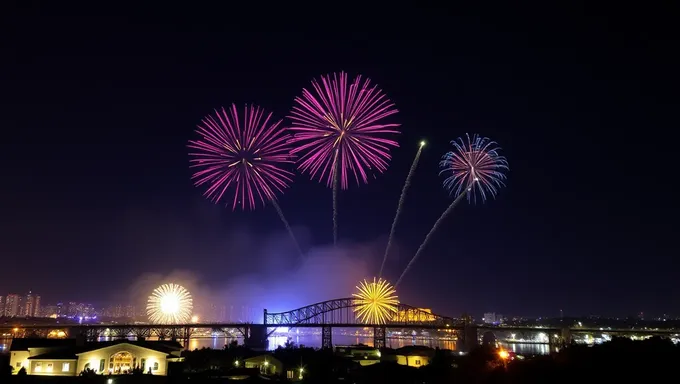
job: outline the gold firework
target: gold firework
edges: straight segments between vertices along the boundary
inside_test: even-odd
[[[188,290],[181,286],[176,284],[163,284],[155,289],[152,294],[148,299],[147,306],[147,314],[151,322],[157,324],[187,324],[191,318],[193,306],[192,297]]]
[[[354,310],[359,320],[365,324],[384,324],[390,320],[393,314],[397,312],[399,303],[395,288],[385,280],[373,278],[372,282],[365,280],[361,282],[353,296],[356,298]]]

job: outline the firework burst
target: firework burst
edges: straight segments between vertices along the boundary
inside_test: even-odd
[[[413,257],[409,262],[397,281],[395,286],[398,286],[404,277],[417,260],[442,222],[448,217],[460,201],[467,195],[468,201],[476,201],[478,196],[484,202],[489,195],[495,197],[499,189],[504,186],[505,173],[509,168],[506,158],[497,154],[500,149],[496,143],[487,138],[483,138],[476,134],[471,138],[467,133],[465,138],[461,137],[451,142],[455,149],[444,155],[443,159],[440,163],[441,173],[451,173],[444,182],[444,187],[449,190],[452,195],[457,196],[437,220],[428,233]]]
[[[312,84],[314,93],[304,88],[302,97],[297,97],[290,117],[292,121],[291,130],[295,132],[292,141],[296,146],[291,153],[300,154],[299,169],[326,183],[330,187],[334,183],[333,178],[338,177],[342,189],[348,188],[350,174],[356,179],[357,185],[361,181],[368,183],[368,170],[385,171],[391,157],[389,148],[398,146],[397,142],[389,137],[400,132],[395,128],[400,124],[387,124],[380,122],[385,118],[398,112],[391,101],[376,86],[372,86],[369,78],[362,82],[361,76],[357,76],[350,85],[346,73],[321,76],[321,82],[314,80]]]
[[[374,278],[372,282],[365,280],[361,282],[356,288],[357,292],[353,294],[356,306],[354,310],[359,320],[365,324],[386,324],[398,310],[399,301],[395,290],[386,280]]]
[[[290,153],[289,137],[280,126],[281,120],[272,123],[271,113],[265,115],[264,110],[256,106],[245,107],[243,113],[240,117],[236,107],[233,103],[230,109],[215,110],[215,116],[206,116],[195,131],[201,136],[199,140],[189,142],[189,148],[195,150],[190,153],[191,167],[198,169],[192,176],[196,186],[209,185],[204,195],[214,202],[219,202],[227,198],[228,192],[233,191],[233,196],[229,198],[233,209],[239,206],[243,209],[255,209],[258,201],[264,205],[270,201],[275,201],[277,193],[281,193],[292,181],[293,173],[285,169],[286,163],[293,163]]]
[[[176,284],[164,284],[154,289],[152,295],[148,297],[147,308],[147,314],[151,322],[157,324],[185,324],[189,322],[191,318],[193,307],[193,302],[192,297],[188,290],[181,286]]]
[[[455,149],[445,154],[440,164],[441,170],[440,174],[449,174],[444,183],[444,187],[457,197],[462,194],[467,194],[468,201],[476,202],[478,198],[483,202],[490,196],[495,197],[499,189],[504,186],[505,173],[509,168],[506,158],[498,154],[499,148],[496,142],[476,134],[471,137],[467,135],[451,142]]]

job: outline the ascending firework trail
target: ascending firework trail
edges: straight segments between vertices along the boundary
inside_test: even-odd
[[[431,236],[437,229],[442,221],[452,212],[455,207],[471,189],[471,187],[463,193],[459,195],[437,220],[431,229],[428,233],[414,256],[410,261],[395,284],[395,289],[404,277],[411,267],[416,261],[423,250],[429,241]]]
[[[411,179],[417,167],[418,163],[422,150],[425,145],[425,141],[421,141],[419,147],[412,164],[404,184],[399,200],[391,228],[382,263],[379,273],[378,277],[381,278],[390,249],[392,244],[392,240],[395,232],[397,223],[405,200],[406,193],[411,183]]]
[[[278,204],[276,200],[272,199],[271,202],[274,207],[279,215],[280,218],[287,230],[297,249],[301,257],[304,258],[304,253],[303,253],[299,244],[287,220],[284,215],[282,210]]]
[[[460,138],[451,142],[454,149],[445,154],[440,164],[441,170],[440,174],[446,173],[450,175],[444,180],[444,186],[451,194],[457,196],[453,202],[438,219],[397,281],[394,287],[398,285],[417,259],[442,221],[448,216],[463,197],[467,196],[469,202],[476,201],[478,197],[483,203],[489,197],[495,197],[500,187],[504,186],[503,181],[506,177],[504,172],[508,170],[508,163],[504,156],[499,156],[497,144],[489,139],[475,135],[471,138],[466,134],[465,138]]]
[[[338,206],[337,202],[338,192],[338,169],[339,167],[337,159],[338,152],[336,149],[335,157],[333,173],[332,198],[333,210],[332,216],[333,224],[333,242],[334,246],[337,245],[338,235],[338,223],[337,218]]]
[[[291,154],[298,156],[298,169],[303,173],[309,174],[312,179],[317,179],[333,189],[333,237],[336,244],[338,239],[337,206],[339,189],[348,189],[350,178],[355,179],[358,184],[368,182],[370,173],[381,173],[385,171],[391,158],[390,148],[399,146],[393,137],[398,134],[399,124],[384,121],[398,112],[394,105],[377,86],[359,76],[351,81],[346,73],[342,72],[337,74],[321,76],[320,80],[313,80],[311,89],[303,89],[301,96],[295,98],[293,108],[290,113],[290,131],[294,133],[290,141],[293,146]]]

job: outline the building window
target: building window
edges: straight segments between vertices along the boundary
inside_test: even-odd
[[[36,362],[34,367],[34,371],[37,372],[41,372],[42,370],[42,363],[40,362]]]
[[[105,368],[105,359],[101,359],[100,361],[99,368],[99,372],[103,372]]]
[[[157,371],[159,368],[159,364],[158,362],[154,362],[153,367],[153,371]]]
[[[287,373],[287,379],[294,379],[294,371],[290,370],[288,370]]]
[[[70,371],[70,363],[66,362],[62,364],[62,372],[66,372]]]
[[[421,360],[415,360],[415,365],[417,366],[421,365]]]
[[[47,365],[46,372],[52,372],[53,370],[53,365],[52,363],[48,363]]]

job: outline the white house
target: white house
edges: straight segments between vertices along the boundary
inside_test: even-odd
[[[150,372],[155,375],[166,375],[168,370],[168,363],[181,361],[181,346],[178,342],[156,341],[140,341],[120,340],[108,342],[96,342],[77,345],[74,340],[26,339],[15,339],[10,347],[10,362],[16,374],[21,367],[26,369],[27,374],[32,375],[59,376],[75,376],[88,369],[98,374],[124,374],[136,368],[140,369],[146,373]]]

